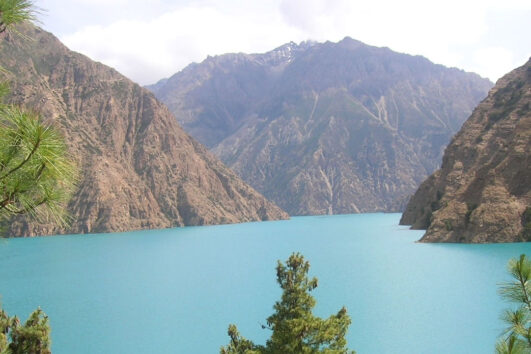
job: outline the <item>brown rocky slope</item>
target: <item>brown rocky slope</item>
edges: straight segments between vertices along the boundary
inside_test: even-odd
[[[40,29],[28,26],[19,28],[30,40],[9,33],[0,40],[0,65],[10,71],[12,91],[10,101],[23,104],[40,112],[45,119],[50,120],[64,133],[71,153],[78,162],[81,170],[79,187],[68,207],[75,220],[67,231],[50,225],[35,225],[20,219],[11,221],[9,235],[20,236],[65,233],[107,232],[188,225],[214,224],[287,218],[287,214],[247,185],[179,127],[175,118],[151,93],[110,68],[69,50],[52,35]]]
[[[416,229],[428,229],[421,242],[468,242],[472,243],[530,241],[531,233],[531,58],[526,64],[506,75],[498,81],[485,100],[477,107],[447,148],[443,158],[442,167],[426,180],[411,199],[402,217],[401,224],[411,225]]]

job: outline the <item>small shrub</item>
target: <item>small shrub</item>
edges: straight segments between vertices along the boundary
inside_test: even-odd
[[[426,214],[425,221],[426,229],[430,227],[432,220],[432,212],[430,209]]]
[[[448,219],[445,219],[444,222],[445,226],[447,231],[452,231],[453,229],[452,220]]]
[[[437,196],[437,201],[440,201],[442,199],[443,193],[442,191],[438,190],[436,194]]]
[[[523,228],[522,235],[522,239],[525,241],[531,241],[531,208],[529,205],[524,212],[522,216],[522,224]]]
[[[478,205],[475,203],[467,203],[467,211],[465,215],[465,224],[468,225],[470,221],[470,217],[472,213],[477,207]]]

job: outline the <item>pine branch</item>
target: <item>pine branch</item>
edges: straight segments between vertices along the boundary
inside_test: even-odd
[[[31,151],[25,159],[17,166],[12,169],[2,176],[0,176],[0,180],[4,179],[24,166],[31,158],[37,150],[39,148],[41,141],[41,137],[39,136],[36,143]]]
[[[29,213],[33,211],[38,207],[47,203],[50,200],[46,197],[40,201],[33,205],[27,206],[25,208],[21,208],[17,210],[13,210],[12,213],[19,215]]]

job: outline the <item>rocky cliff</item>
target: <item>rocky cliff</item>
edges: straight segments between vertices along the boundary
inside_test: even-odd
[[[424,58],[396,53],[388,49],[369,46],[348,37],[338,43],[290,43],[264,54],[230,54],[209,58],[199,64],[193,64],[168,79],[163,80],[150,88],[176,115],[185,130],[205,144],[248,183],[293,215],[346,213],[402,210],[407,199],[424,179],[438,167],[445,146],[480,100],[484,98],[492,84],[476,75],[434,64]]]
[[[10,101],[23,104],[38,111],[64,133],[70,150],[82,170],[78,190],[68,206],[75,220],[69,230],[62,230],[50,225],[34,225],[21,219],[13,220],[10,225],[10,234],[14,236],[65,233],[106,232],[188,225],[214,224],[287,218],[287,214],[247,185],[179,127],[175,118],[164,105],[156,100],[152,93],[132,82],[114,70],[67,49],[52,34],[30,26],[18,28],[29,40],[9,33],[0,40],[0,65],[9,71],[12,89]]]
[[[500,242],[531,241],[531,59],[523,66],[516,69],[499,80],[484,101],[477,107],[446,149],[441,168],[428,178],[421,186],[409,202],[400,224],[412,225],[417,229],[428,229],[421,242]]]

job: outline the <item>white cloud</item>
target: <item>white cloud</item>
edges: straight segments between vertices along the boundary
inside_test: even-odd
[[[120,21],[107,26],[91,26],[61,38],[70,48],[79,51],[116,68],[126,75],[143,84],[151,83],[158,79],[169,76],[193,61],[199,61],[207,56],[232,52],[254,52],[265,51],[282,44],[286,38],[302,39],[300,31],[288,27],[274,18],[258,16],[252,17],[235,17],[211,7],[187,7],[163,15],[149,21]]]
[[[489,77],[494,78],[498,78],[517,66],[524,64],[525,63],[515,63],[515,59],[513,53],[505,48],[497,47],[489,47],[485,48],[482,48],[476,51],[473,58],[475,64],[474,66],[478,68],[478,72],[483,72]]]
[[[517,65],[521,65],[531,53],[531,42],[527,37],[531,30],[527,14],[531,14],[531,3],[527,0],[449,0],[445,1],[413,0],[394,1],[382,0],[268,0],[248,2],[237,0],[216,1],[212,0],[180,0],[181,5],[163,0],[150,1],[151,9],[146,8],[146,1],[131,0],[123,11],[119,10],[125,0],[113,0],[104,6],[102,1],[90,8],[90,0],[72,0],[85,9],[104,12],[106,20],[98,24],[98,19],[83,17],[84,24],[91,21],[97,25],[87,25],[59,36],[69,47],[112,66],[142,84],[151,83],[176,72],[191,62],[203,60],[206,56],[234,52],[264,52],[291,40],[298,41],[309,39],[338,41],[347,35],[371,45],[386,46],[396,51],[422,55],[437,63],[477,72],[494,80]]]

